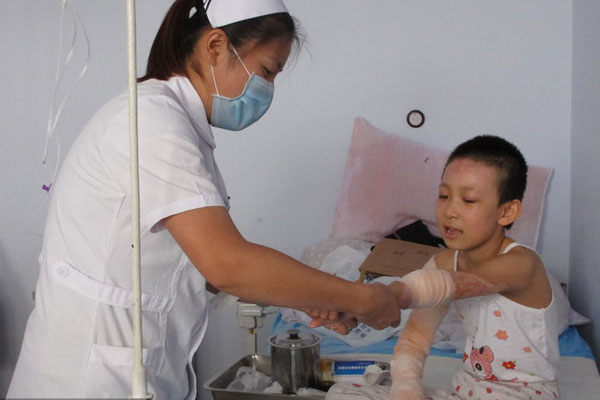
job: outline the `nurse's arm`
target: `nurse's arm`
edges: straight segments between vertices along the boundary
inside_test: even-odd
[[[393,292],[383,285],[370,285],[347,281],[307,266],[275,250],[245,240],[235,226],[227,210],[223,207],[207,207],[188,211],[171,216],[162,221],[191,261],[207,280],[218,289],[249,301],[296,308],[323,308],[335,310],[354,316],[367,324],[379,329],[398,323],[400,316],[399,307]]]

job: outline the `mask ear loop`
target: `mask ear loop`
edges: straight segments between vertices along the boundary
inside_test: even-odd
[[[217,85],[215,77],[214,70],[213,66],[211,64],[211,72],[214,86],[216,91],[216,95],[218,96],[220,95],[218,91]]]
[[[232,45],[231,48],[236,56],[242,65],[244,69],[249,76],[251,76],[251,74],[247,68],[236,50]],[[211,73],[216,93],[216,95],[220,95],[218,91],[214,70],[213,66],[211,64]]]
[[[236,50],[232,45],[231,48],[232,49],[234,53],[237,57],[240,62],[248,75],[251,76],[251,74],[247,68]]]

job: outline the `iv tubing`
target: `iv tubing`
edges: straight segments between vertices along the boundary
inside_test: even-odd
[[[134,364],[132,372],[132,398],[141,399],[147,399],[153,397],[147,393],[146,371],[143,364],[142,341],[141,295],[141,268],[140,245],[140,210],[139,187],[139,178],[137,116],[137,80],[135,0],[127,0],[128,61],[129,105],[130,160],[131,202],[132,260],[133,312],[134,354]]]
[[[42,160],[42,164],[46,164],[48,156],[49,145],[51,139],[55,139],[57,154],[53,173],[48,185],[44,185],[43,189],[49,192],[58,172],[61,158],[61,149],[57,131],[55,132],[57,124],[66,103],[71,94],[86,72],[88,67],[90,54],[90,47],[87,33],[74,5],[67,0],[63,0],[60,19],[58,61],[56,79],[48,117],[45,142]],[[75,50],[75,46],[81,36],[85,50],[85,60],[84,64],[79,71],[75,80],[67,89],[62,100],[59,103],[58,93],[66,72],[66,68],[72,63]],[[73,33],[71,38],[70,47],[61,63],[63,44],[64,16],[66,9],[69,9],[73,20]]]

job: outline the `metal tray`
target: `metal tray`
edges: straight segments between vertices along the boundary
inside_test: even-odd
[[[281,394],[231,390],[225,389],[234,379],[237,371],[241,366],[253,367],[258,371],[271,377],[271,356],[267,354],[252,354],[244,357],[223,372],[216,375],[207,381],[203,386],[205,390],[211,390],[214,400],[258,400],[262,399],[275,400],[303,399],[310,400],[323,400],[323,396],[300,396],[293,394]],[[362,358],[361,355],[340,355],[327,355],[323,357],[340,360],[355,360],[360,359],[369,360],[373,360],[384,369],[390,369],[389,359],[378,359],[380,355],[366,355]]]
[[[225,388],[234,380],[237,370],[243,366],[253,367],[258,371],[267,375],[271,376],[271,355],[265,355],[253,354],[244,357],[228,369],[212,378],[204,384],[204,389],[211,390],[214,400],[237,400],[235,399],[254,400],[266,399],[273,400],[299,399],[316,400],[323,400],[323,397],[299,396],[292,394],[280,394],[244,391],[230,390]]]

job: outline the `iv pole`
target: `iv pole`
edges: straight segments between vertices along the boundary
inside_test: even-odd
[[[152,399],[152,395],[147,393],[146,371],[143,364],[142,341],[141,294],[141,268],[140,245],[140,214],[139,181],[137,108],[137,74],[136,51],[136,29],[135,0],[127,0],[128,61],[129,107],[130,158],[131,208],[132,252],[133,319],[134,349],[134,364],[132,372],[132,398],[139,399]]]

